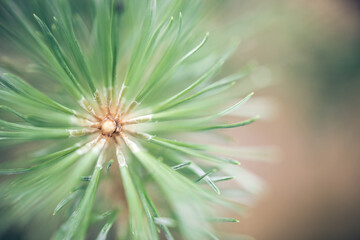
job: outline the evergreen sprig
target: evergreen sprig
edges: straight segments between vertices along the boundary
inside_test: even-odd
[[[56,217],[47,215],[52,212],[63,224],[53,223],[59,230],[49,227],[45,232],[53,233],[52,239],[83,239],[90,234],[98,239],[107,239],[112,228],[115,238],[140,240],[149,239],[216,239],[224,234],[213,229],[214,222],[237,222],[237,219],[217,217],[216,208],[225,207],[242,214],[243,205],[231,201],[222,195],[217,183],[234,179],[222,170],[228,166],[238,169],[239,162],[224,156],[230,148],[194,143],[178,134],[193,134],[191,138],[208,137],[207,133],[220,134],[216,129],[234,128],[253,123],[257,117],[233,123],[225,123],[223,117],[229,115],[250,99],[253,93],[243,97],[236,88],[238,82],[251,74],[255,66],[249,64],[233,75],[219,78],[219,70],[235,49],[231,44],[221,53],[218,43],[208,46],[209,34],[201,31],[202,15],[209,5],[207,1],[182,0],[178,1],[162,0],[91,0],[87,1],[53,0],[33,0],[29,1],[1,1],[0,6],[0,29],[2,36],[6,36],[26,64],[19,65],[15,58],[11,67],[2,66],[0,80],[0,145],[2,150],[19,151],[14,157],[6,156],[8,167],[0,170],[3,179],[0,186],[1,206],[2,210],[0,232],[13,223],[28,223],[35,216],[43,216],[48,219]],[[207,183],[211,189],[204,188],[200,183]],[[234,148],[231,155],[238,155]]]

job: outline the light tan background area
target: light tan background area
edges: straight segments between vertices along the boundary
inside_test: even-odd
[[[360,5],[358,1],[332,0],[306,1],[255,1],[250,9],[257,7],[258,14],[271,17],[262,19],[258,32],[249,34],[234,60],[233,64],[247,58],[254,58],[271,70],[271,78],[274,83],[271,87],[257,92],[256,96],[270,100],[274,112],[271,118],[266,118],[246,129],[238,129],[235,136],[241,144],[265,145],[269,143],[278,147],[279,151],[278,161],[272,164],[248,163],[243,164],[267,180],[267,189],[245,219],[241,221],[239,231],[249,234],[260,240],[305,240],[332,239],[351,240],[360,239],[360,186],[360,125],[360,100]],[[241,9],[242,0],[237,2],[237,8]],[[231,7],[232,13],[236,15],[235,7]],[[255,26],[255,22],[248,21]]]

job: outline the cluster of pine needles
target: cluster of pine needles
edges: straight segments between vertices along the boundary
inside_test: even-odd
[[[238,87],[239,82],[250,75],[256,66],[249,64],[230,76],[218,77],[222,66],[236,48],[236,44],[209,43],[209,33],[203,32],[204,15],[214,1],[180,0],[86,0],[23,0],[0,2],[0,33],[12,57],[2,59],[0,71],[0,143],[2,154],[0,192],[0,233],[14,225],[29,229],[29,235],[36,239],[94,239],[129,239],[133,240],[158,239],[231,239],[230,233],[214,228],[215,222],[238,222],[234,219],[221,216],[224,208],[230,210],[236,216],[244,211],[244,205],[221,193],[217,183],[230,180],[243,170],[238,161],[229,157],[242,157],[235,147],[218,145],[226,141],[219,130],[235,128],[253,123],[257,117],[229,123],[223,121],[246,102],[254,93],[242,94]],[[241,194],[250,194],[238,189]],[[241,239],[237,234],[233,239]]]

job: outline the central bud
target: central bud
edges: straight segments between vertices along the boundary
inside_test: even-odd
[[[103,135],[111,136],[116,130],[117,126],[116,122],[112,119],[106,118],[102,121],[101,126],[101,130]]]

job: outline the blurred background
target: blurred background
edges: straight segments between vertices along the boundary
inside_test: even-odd
[[[243,162],[244,166],[261,177],[265,183],[265,190],[248,213],[238,224],[232,225],[239,232],[261,240],[319,240],[323,239],[356,240],[360,238],[360,110],[360,1],[348,0],[222,0],[215,19],[212,23],[214,35],[225,28],[232,35],[240,36],[243,42],[228,64],[225,71],[234,71],[250,60],[256,60],[261,67],[251,81],[257,88],[255,97],[244,107],[260,114],[262,119],[254,124],[231,132],[240,146],[275,146],[278,153],[274,161],[270,163],[256,162]],[[17,235],[9,232],[8,236]]]
[[[352,0],[273,0],[271,1],[227,1],[222,18],[242,18],[241,24],[236,27],[244,36],[242,45],[231,63],[234,68],[238,62],[254,58],[264,67],[256,81],[271,81],[271,86],[257,91],[255,97],[248,105],[259,106],[260,101],[270,112],[258,107],[262,120],[246,128],[238,129],[235,134],[240,145],[275,145],[279,153],[274,163],[247,163],[243,164],[264,179],[266,184],[265,191],[245,218],[241,220],[239,231],[253,236],[259,240],[309,240],[328,239],[351,240],[360,239],[360,126],[360,1]]]

